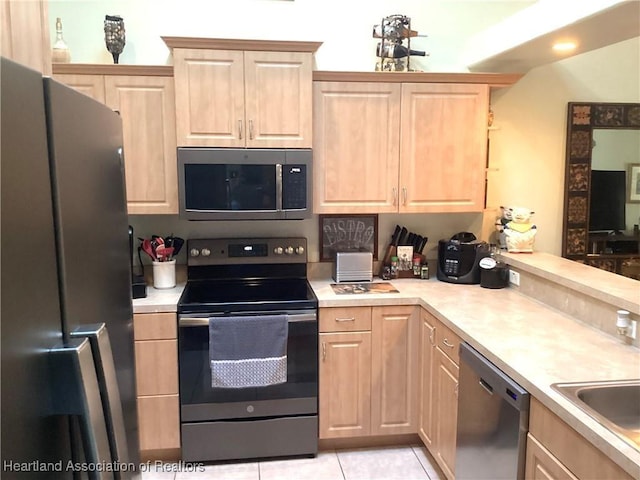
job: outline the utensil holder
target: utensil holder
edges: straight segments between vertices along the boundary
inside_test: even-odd
[[[153,261],[153,286],[157,289],[168,289],[176,286],[176,259],[163,262]]]

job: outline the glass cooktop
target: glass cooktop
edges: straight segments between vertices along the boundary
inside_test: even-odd
[[[178,313],[199,312],[220,312],[225,311],[268,310],[317,308],[317,299],[306,279],[302,278],[286,278],[284,279],[247,279],[189,280],[178,304]]]

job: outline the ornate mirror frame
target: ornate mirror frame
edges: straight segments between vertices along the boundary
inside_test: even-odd
[[[588,250],[590,189],[593,137],[593,129],[640,129],[640,103],[597,103],[569,102],[568,109],[566,148],[565,185],[562,256],[569,259],[586,263]]]

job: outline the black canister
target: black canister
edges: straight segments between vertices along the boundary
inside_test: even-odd
[[[481,260],[479,265],[480,267],[480,286],[485,288],[498,289],[507,287],[509,282],[509,268],[507,264],[497,261],[492,257],[486,257]]]

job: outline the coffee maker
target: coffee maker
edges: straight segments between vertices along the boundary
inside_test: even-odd
[[[469,232],[459,232],[451,237],[449,240],[444,239],[439,241],[438,246],[437,279],[441,281],[460,284],[480,284],[480,260],[490,255],[490,247],[486,242],[478,241],[474,234]]]

